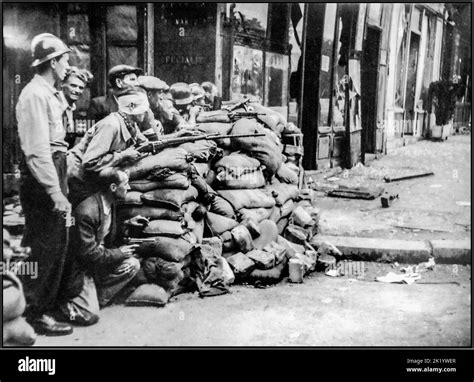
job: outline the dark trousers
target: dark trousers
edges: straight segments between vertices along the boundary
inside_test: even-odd
[[[31,254],[27,261],[37,263],[37,277],[33,278],[29,275],[23,275],[21,279],[23,283],[27,303],[26,316],[37,316],[54,309],[57,302],[66,258],[68,239],[68,230],[64,214],[53,211],[54,203],[44,189],[32,175],[26,166],[23,166],[20,187],[20,200],[25,218],[25,230],[22,245],[31,247]],[[52,157],[60,182],[61,191],[67,196],[67,166],[65,153],[55,152]]]

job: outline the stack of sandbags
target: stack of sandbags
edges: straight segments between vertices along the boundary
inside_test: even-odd
[[[200,205],[197,201],[200,192],[192,185],[193,164],[196,159],[209,160],[209,146],[187,144],[182,147],[165,149],[154,155],[147,156],[130,168],[130,189],[125,200],[117,208],[119,234],[130,238],[143,240],[137,252],[143,258],[142,267],[149,282],[161,286],[170,296],[176,295],[188,287],[190,256],[195,244],[202,242],[204,225],[204,212],[199,213]],[[138,216],[148,218],[148,223],[137,223],[132,219]]]
[[[3,229],[3,255],[2,257],[4,266],[9,265],[3,271],[3,343],[6,344],[30,346],[34,344],[36,340],[36,335],[33,329],[22,316],[26,307],[26,303],[21,282],[15,274],[10,269],[13,265],[15,253],[21,252],[18,247],[11,246],[10,237],[9,233]],[[25,253],[28,250],[24,249]]]

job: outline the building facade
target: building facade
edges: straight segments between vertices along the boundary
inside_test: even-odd
[[[309,170],[338,166],[350,167],[365,160],[365,153],[386,153],[398,146],[429,135],[429,128],[434,122],[429,108],[428,89],[430,83],[444,77],[460,76],[467,89],[465,98],[459,102],[456,119],[470,122],[471,76],[470,47],[470,16],[470,3],[453,5],[449,3],[352,4],[318,3],[3,3],[3,173],[10,172],[20,158],[14,110],[19,93],[32,77],[30,43],[33,36],[45,31],[60,36],[72,49],[70,64],[90,70],[96,77],[78,105],[78,117],[84,116],[91,98],[107,92],[107,70],[116,64],[129,64],[143,68],[147,74],[157,76],[170,84],[177,81],[193,82],[212,81],[216,84],[224,100],[250,95],[258,98],[264,105],[275,109],[300,126],[304,134],[304,167]],[[82,123],[77,123],[78,130],[85,128]]]

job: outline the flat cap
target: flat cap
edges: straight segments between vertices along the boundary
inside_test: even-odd
[[[152,76],[139,76],[138,79],[139,86],[147,90],[153,91],[156,90],[166,91],[169,90],[169,85],[165,82],[156,77]]]
[[[111,83],[114,78],[131,73],[135,73],[138,76],[142,74],[143,74],[143,70],[141,68],[137,68],[129,65],[125,65],[124,64],[120,65],[117,65],[111,68],[108,73],[108,78]]]

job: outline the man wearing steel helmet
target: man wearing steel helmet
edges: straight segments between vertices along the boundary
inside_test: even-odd
[[[25,229],[22,245],[31,247],[31,255],[29,261],[37,262],[39,268],[38,277],[34,279],[27,276],[22,277],[27,305],[25,316],[38,334],[53,335],[66,335],[72,333],[72,328],[68,325],[57,322],[52,316],[62,293],[60,286],[63,276],[69,232],[71,206],[67,198],[66,156],[67,146],[65,139],[66,132],[63,122],[63,114],[66,108],[58,88],[69,67],[68,61],[70,49],[57,37],[46,32],[33,38],[31,48],[34,60],[32,64],[37,73],[21,92],[16,107],[20,144],[25,157],[21,165],[20,199],[25,217]]]
[[[110,114],[110,113],[118,111],[118,107],[117,94],[128,87],[138,86],[138,76],[143,73],[142,69],[127,65],[116,65],[109,70],[108,75],[108,79],[111,86],[111,91],[105,96],[97,97],[92,99],[90,105],[88,113],[88,119],[96,123]]]

